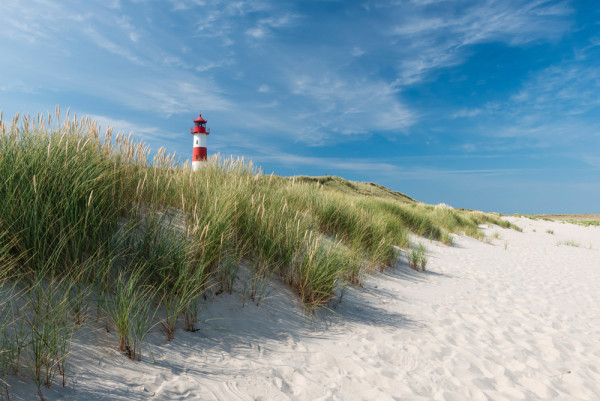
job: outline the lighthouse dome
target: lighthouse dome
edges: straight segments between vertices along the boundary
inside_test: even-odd
[[[194,123],[207,123],[207,121],[202,117],[201,113],[200,113],[198,118],[195,121],[194,119]]]

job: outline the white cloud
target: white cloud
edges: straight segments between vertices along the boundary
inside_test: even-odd
[[[402,132],[415,123],[418,118],[417,114],[399,101],[397,92],[389,85],[383,82],[371,81],[364,78],[357,80],[348,80],[322,70],[312,71],[302,68],[306,75],[291,75],[289,80],[290,92],[302,99],[300,105],[293,110],[293,120],[302,121],[308,134],[301,139],[317,144],[321,144],[331,140],[340,140],[339,135],[362,134],[374,131]]]
[[[455,119],[456,118],[463,118],[467,117],[467,118],[476,116],[482,113],[484,109],[478,108],[465,108],[460,110],[459,110],[451,115],[451,118]]]
[[[58,28],[51,23],[54,16],[60,19],[64,19],[66,15],[70,15],[70,13],[61,14],[62,10],[54,4],[47,3],[36,7],[24,7],[20,1],[16,0],[4,0],[0,2],[0,36],[4,36],[13,39],[20,39],[32,43],[49,38]]]
[[[402,24],[394,26],[391,33],[394,35],[412,35],[425,33],[438,30],[442,28],[447,27],[451,24],[451,22],[438,17],[430,18],[422,17]]]
[[[267,18],[259,19],[256,26],[250,29],[246,30],[246,34],[253,37],[258,39],[262,38],[275,29],[286,27],[290,26],[294,24],[294,20],[298,18],[298,16],[290,14],[286,14],[278,17],[271,17]]]
[[[538,110],[565,115],[574,115],[583,114],[595,108],[600,106],[600,99],[597,95],[600,91],[600,67],[595,63],[581,63],[573,61],[566,61],[562,63],[551,66],[535,74],[512,99],[514,102],[525,104]]]
[[[354,57],[359,57],[365,54],[365,51],[359,47],[354,47],[351,52],[351,55]]]
[[[540,0],[523,3],[519,1],[499,0],[457,1],[450,10],[443,8],[441,12],[434,11],[426,4],[416,1],[416,7],[409,7],[403,2],[396,9],[401,21],[389,30],[389,35],[396,40],[396,51],[403,56],[398,65],[399,69],[397,85],[407,85],[421,81],[430,72],[438,69],[462,64],[469,54],[468,46],[480,43],[503,42],[514,46],[526,44],[539,40],[554,40],[563,35],[572,24],[568,18],[573,12],[566,1],[555,4],[546,0]]]
[[[259,26],[254,28],[246,30],[246,34],[255,38],[261,38],[265,36],[266,32],[265,28],[261,26]]]
[[[596,155],[579,155],[584,162],[593,167],[600,169],[600,156]]]
[[[116,43],[110,40],[92,28],[87,28],[84,32],[92,42],[94,42],[97,46],[106,50],[114,54],[125,58],[133,63],[140,65],[146,64],[133,51],[125,46]]]
[[[257,13],[270,11],[272,7],[269,1],[259,0],[240,0],[236,1],[220,0],[213,0],[202,4],[201,10],[203,17],[198,20],[196,29],[199,34],[204,37],[215,38],[221,38],[224,46],[231,46],[234,42],[233,36],[239,32],[245,33],[250,36],[261,37],[267,32],[268,26],[264,24],[252,27],[240,23],[246,17]],[[199,6],[186,3],[189,8]]]
[[[139,110],[158,111],[168,115],[187,113],[195,113],[200,107],[204,110],[226,110],[232,106],[221,95],[219,89],[209,82],[188,76],[188,77],[181,76],[154,82],[149,82],[143,78],[130,83],[129,93],[120,96],[122,102],[129,106]]]
[[[263,84],[258,88],[258,92],[265,93],[269,92],[270,90],[269,86],[265,84]]]
[[[132,122],[127,120],[119,119],[101,115],[90,114],[89,116],[92,121],[96,121],[101,134],[109,128],[113,128],[113,138],[116,133],[122,133],[126,135],[131,134],[138,138],[148,141],[160,139],[162,141],[171,139],[178,136],[176,133],[169,133],[160,128]]]
[[[261,109],[271,109],[280,106],[280,102],[276,100],[271,101],[273,102],[265,103],[259,103],[255,104],[255,107]]]
[[[194,7],[207,5],[206,4],[206,2],[202,0],[170,0],[170,1],[173,6],[173,11],[178,11],[187,10]]]
[[[448,178],[452,177],[477,176],[487,176],[509,174],[514,174],[524,171],[516,168],[510,169],[505,168],[495,169],[453,169],[431,168],[418,166],[412,167],[400,167],[395,160],[386,161],[376,158],[355,158],[313,157],[283,152],[279,149],[265,147],[255,150],[259,151],[248,156],[253,160],[263,163],[275,163],[280,165],[297,167],[302,166],[309,166],[318,171],[320,169],[323,174],[336,174],[343,171],[368,176],[375,174],[380,178],[427,180],[433,180],[437,181],[444,177]]]
[[[200,72],[204,72],[209,70],[218,68],[226,65],[230,65],[232,63],[231,60],[227,60],[215,61],[210,60],[202,59],[200,63],[195,68],[196,71]]]
[[[263,18],[258,21],[259,25],[263,25],[275,28],[283,27],[291,25],[292,21],[296,17],[289,14],[274,18],[276,17]]]
[[[468,152],[470,153],[474,152],[478,150],[478,146],[476,144],[468,143],[460,146],[460,149],[464,151],[464,152]]]

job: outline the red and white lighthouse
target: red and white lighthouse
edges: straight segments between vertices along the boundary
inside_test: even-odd
[[[201,163],[207,159],[206,137],[210,134],[210,129],[205,126],[207,122],[200,114],[198,118],[194,120],[195,126],[191,129],[191,133],[193,136],[193,148],[192,171],[195,171],[199,168]]]

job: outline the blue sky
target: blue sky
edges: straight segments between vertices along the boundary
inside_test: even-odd
[[[336,175],[354,180],[375,182],[429,203],[507,213],[600,213],[600,4],[596,1],[495,0],[333,1],[222,0],[144,1],[2,0],[0,4],[0,106],[7,120],[16,112],[33,114],[68,107],[79,116],[90,115],[101,123],[144,140],[155,150],[163,146],[189,160],[192,150],[189,129],[200,111],[209,122],[208,152],[250,158],[266,172],[284,175]]]

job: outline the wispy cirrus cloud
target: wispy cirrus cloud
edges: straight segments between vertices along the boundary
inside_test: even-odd
[[[526,105],[542,112],[551,113],[559,113],[563,115],[573,115],[584,114],[600,106],[600,99],[598,95],[600,88],[600,67],[594,63],[582,63],[572,60],[551,66],[536,73],[529,81],[524,84],[522,89],[510,99],[519,104]]]
[[[59,30],[60,24],[52,24],[53,16],[61,14],[62,6],[50,2],[40,1],[35,2],[37,7],[24,7],[21,2],[13,0],[0,1],[0,36],[4,36],[16,39],[22,39],[32,43],[50,38],[52,34]],[[69,13],[61,16],[61,21],[67,18],[78,19],[82,18],[81,15]],[[40,9],[44,11],[40,13]]]
[[[600,108],[600,100],[597,95],[600,91],[600,65],[592,59],[582,60],[575,56],[532,73],[517,92],[501,103],[497,103],[483,107],[458,111],[454,116],[473,117],[489,121],[493,129],[489,129],[482,135],[503,138],[515,138],[515,144],[540,147],[561,147],[574,141],[589,140],[600,142],[600,122],[597,118]],[[595,55],[590,57],[599,58]]]
[[[267,154],[253,154],[252,159],[261,161],[265,163],[273,163],[291,166],[310,166],[322,174],[326,174],[330,171],[342,171],[369,176],[376,173],[387,178],[421,180],[436,180],[441,177],[487,176],[499,176],[509,174],[518,174],[523,169],[515,168],[477,169],[453,169],[416,166],[408,167],[401,167],[393,161],[386,162],[376,158],[359,158],[353,159],[329,157],[313,157],[281,152],[271,152]]]
[[[273,10],[274,8],[270,1],[262,0],[249,1],[243,0],[232,2],[225,0],[207,0],[200,3],[192,1],[183,2],[191,7],[200,8],[203,12],[203,16],[195,22],[196,30],[197,34],[201,37],[212,38],[217,38],[221,40],[222,45],[229,46],[233,45],[238,38],[242,35],[254,33],[254,35],[261,37],[265,34],[267,26],[255,26],[255,18],[248,18],[260,14],[264,14]]]
[[[166,132],[155,126],[141,124],[122,119],[117,119],[103,115],[89,114],[90,119],[98,124],[99,129],[103,131],[107,130],[108,128],[112,128],[115,133],[122,133],[126,135],[135,134],[136,137],[146,141],[152,140],[153,141],[159,138],[163,141],[171,141],[177,137],[176,133],[170,132]]]
[[[364,134],[376,130],[401,132],[414,124],[418,118],[417,114],[399,101],[397,97],[397,91],[384,82],[375,82],[366,80],[358,81],[348,81],[336,75],[320,75],[316,73],[304,75],[290,74],[288,84],[294,97],[300,98],[303,105],[296,110],[296,116],[292,119],[305,125],[311,141],[335,141],[338,135]]]
[[[115,99],[131,108],[142,111],[154,110],[167,116],[177,114],[184,114],[195,113],[200,109],[214,111],[230,110],[233,106],[223,95],[220,90],[208,81],[184,74],[159,81],[149,82],[143,78],[133,80],[125,86],[112,88],[103,92],[107,99]]]
[[[480,114],[484,111],[482,108],[463,108],[451,114],[451,118],[455,119],[457,118],[474,117]]]
[[[514,46],[522,45],[541,40],[545,41],[559,39],[573,23],[568,17],[574,12],[567,1],[555,1],[541,0],[528,2],[512,1],[486,0],[484,1],[459,1],[453,4],[452,13],[446,8],[433,9],[430,3],[415,2],[409,7],[406,2],[398,5],[395,11],[400,15],[400,22],[396,23],[388,32],[389,36],[395,39],[398,46],[403,46],[411,57],[403,57],[399,65],[397,85],[409,85],[420,81],[430,72],[438,69],[462,64],[469,54],[469,46],[482,43],[501,42]]]
[[[122,57],[138,65],[143,65],[146,63],[136,55],[134,51],[126,46],[117,43],[109,39],[105,36],[97,31],[91,28],[86,28],[84,31],[85,35],[96,45],[100,48],[105,50],[111,53]]]
[[[299,18],[297,15],[291,14],[285,14],[278,17],[271,17],[259,19],[256,25],[246,31],[246,34],[256,39],[262,38],[277,29],[291,26],[295,24],[295,20]]]

